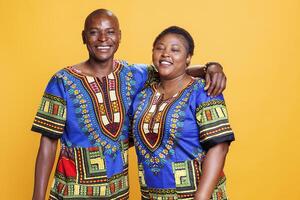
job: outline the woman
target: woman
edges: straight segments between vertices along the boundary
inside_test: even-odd
[[[230,142],[234,140],[234,135],[228,123],[226,108],[222,94],[211,99],[204,90],[205,84],[202,79],[196,79],[186,74],[185,69],[189,65],[194,49],[194,41],[188,32],[181,28],[173,26],[168,28],[158,35],[153,44],[153,62],[158,71],[160,78],[160,82],[145,89],[138,94],[133,104],[133,128],[134,140],[139,163],[139,171],[142,199],[195,199],[199,200],[216,199],[227,199],[225,189],[225,177],[222,171]]]

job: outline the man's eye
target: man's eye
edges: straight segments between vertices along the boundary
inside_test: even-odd
[[[108,31],[108,34],[114,34],[116,32],[114,31]]]
[[[89,33],[90,35],[94,35],[97,34],[97,31],[90,31]]]

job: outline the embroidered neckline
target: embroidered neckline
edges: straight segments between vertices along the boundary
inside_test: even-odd
[[[78,69],[75,67],[76,65],[72,66],[69,66],[65,68],[69,71],[70,71],[70,70],[76,74],[80,76],[92,77],[96,79],[100,79],[100,78],[96,76],[83,73],[82,70]],[[114,72],[118,71],[121,66],[122,66],[121,62],[117,60],[113,60],[113,69],[108,75],[104,76],[103,77],[103,78],[109,76],[109,75],[114,73]]]
[[[142,139],[144,143],[150,151],[154,152],[158,148],[160,147],[163,138],[164,124],[168,112],[170,107],[179,99],[186,89],[193,84],[195,80],[193,78],[185,87],[170,98],[163,100],[163,96],[158,90],[158,84],[151,85],[151,88],[153,96],[151,98],[139,123],[139,132]]]
[[[70,67],[65,68],[75,76],[81,79],[83,85],[86,89],[91,97],[98,122],[104,135],[105,135],[115,141],[117,140],[121,132],[124,119],[124,110],[122,100],[121,93],[119,85],[120,85],[118,76],[122,65],[120,62],[116,62],[116,69],[106,76],[102,77],[102,83],[99,78],[92,76],[84,75],[80,73],[77,69]]]
[[[180,138],[184,126],[185,114],[185,110],[188,105],[189,98],[192,93],[195,89],[195,85],[198,79],[194,79],[189,86],[184,89],[177,97],[177,101],[173,101],[172,106],[166,109],[164,118],[166,118],[161,120],[167,125],[168,129],[164,130],[165,124],[162,128],[162,132],[160,144],[153,150],[145,143],[142,135],[142,131],[140,130],[142,117],[145,117],[147,109],[149,108],[150,100],[153,96],[153,87],[142,91],[138,96],[140,102],[138,106],[134,115],[133,122],[135,125],[133,128],[136,133],[136,137],[134,137],[135,144],[137,152],[141,161],[148,166],[151,171],[155,174],[159,173],[164,166],[167,161],[170,157],[174,156],[176,143],[177,139]],[[138,124],[135,123],[138,122]]]

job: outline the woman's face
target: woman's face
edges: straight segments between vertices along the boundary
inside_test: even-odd
[[[168,80],[176,78],[181,75],[185,73],[185,69],[190,61],[191,57],[187,50],[188,45],[186,40],[181,35],[177,34],[170,33],[165,35],[157,41],[153,48],[152,53],[152,60],[158,71],[161,79],[166,79]]]

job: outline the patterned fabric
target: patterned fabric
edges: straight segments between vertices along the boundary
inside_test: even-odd
[[[203,147],[207,149],[208,149],[218,143],[222,142],[222,140],[228,141],[228,137],[231,137],[232,131],[228,122],[228,118],[226,109],[225,104],[223,100],[212,100],[210,101],[202,104],[195,110],[197,111],[196,116],[197,121],[200,128],[200,143],[201,141]],[[215,140],[211,140],[211,138],[219,138]],[[218,136],[222,136],[223,137],[218,137]]]
[[[234,136],[229,124],[224,100],[222,95],[214,98],[209,98],[204,90],[205,82],[201,79],[194,79],[188,86],[170,99],[164,100],[162,95],[157,91],[157,83],[145,89],[138,94],[133,104],[133,134],[139,165],[139,177],[142,194],[142,199],[192,199],[197,189],[198,184],[201,178],[201,165],[207,150],[217,144],[224,142],[230,142],[234,140]],[[225,189],[225,176],[221,173],[219,182],[212,196],[213,200],[227,199]]]
[[[55,176],[50,193],[50,199],[128,199],[129,194],[128,187],[128,166],[127,159],[124,161],[123,172],[114,175],[110,177],[107,176],[107,168],[103,154],[102,149],[98,147],[80,148],[82,147],[70,148],[63,146],[61,152],[56,171]],[[124,155],[125,158],[128,155]]]
[[[42,99],[42,101],[40,106],[39,111],[36,116],[34,122],[33,130],[35,131],[42,132],[43,134],[48,136],[52,138],[59,138],[63,133],[65,123],[66,119],[66,104],[64,100],[62,98],[54,96],[50,94],[45,93]]]
[[[147,79],[153,79],[147,74],[153,69],[143,65],[129,65],[125,62],[121,61],[115,61],[116,65],[114,71],[101,80],[98,78],[84,75],[79,71],[72,67],[68,67],[55,74],[48,84],[40,106],[36,115],[32,128],[32,130],[40,133],[48,137],[61,140],[61,149],[54,180],[51,191],[50,199],[128,199],[128,139],[130,123],[128,115],[133,100],[138,92],[140,92],[144,86]]]

